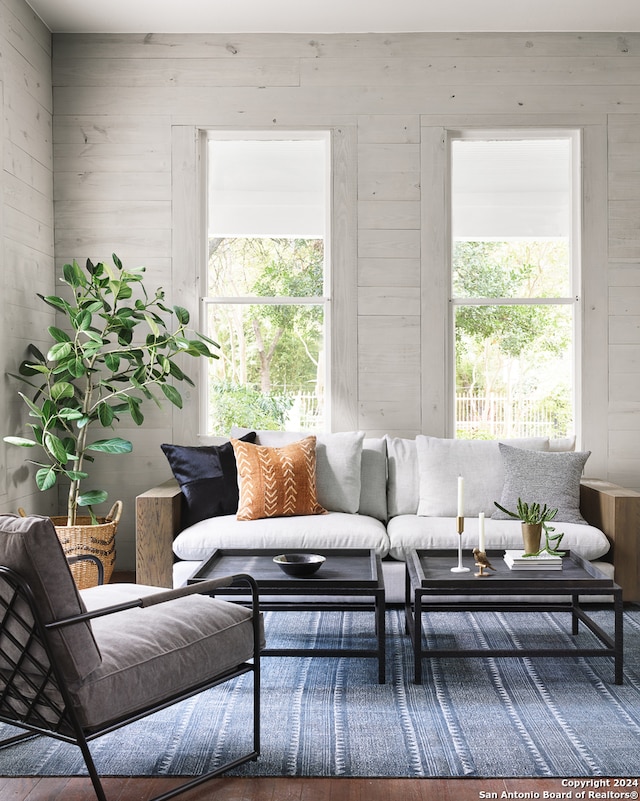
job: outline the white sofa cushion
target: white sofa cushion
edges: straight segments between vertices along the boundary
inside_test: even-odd
[[[457,514],[457,483],[459,475],[464,477],[464,516],[476,516],[481,512],[490,517],[496,509],[493,502],[501,498],[505,474],[498,440],[471,440],[438,438],[418,435],[416,441],[419,481],[419,500],[417,514],[422,516],[453,517]],[[510,445],[518,448],[539,451],[549,451],[549,439],[540,437],[502,440]]]
[[[177,557],[184,560],[205,560],[217,548],[275,548],[285,550],[300,548],[309,548],[321,551],[328,548],[371,548],[384,557],[389,549],[389,541],[385,525],[380,521],[365,515],[330,512],[326,515],[271,518],[247,521],[238,521],[235,515],[222,516],[201,521],[181,532],[174,541],[173,550]]]
[[[385,523],[387,519],[387,498],[386,494],[387,476],[387,457],[386,440],[382,438],[364,438],[361,461],[361,482],[360,499],[358,513],[377,518]]]
[[[458,537],[455,517],[422,517],[414,515],[401,515],[390,520],[387,526],[390,544],[390,556],[404,561],[407,550],[414,549],[447,548],[458,549]],[[573,550],[587,560],[599,559],[609,551],[610,544],[602,531],[592,526],[582,524],[565,523],[555,526],[556,533],[563,532],[564,536],[560,545],[561,550]],[[485,540],[487,549],[522,549],[523,545],[520,522],[515,520],[503,520],[485,519]],[[465,518],[462,546],[464,550],[469,551],[478,546],[478,517]]]
[[[419,494],[419,484],[416,440],[386,436],[388,480],[387,478],[387,503],[389,519],[404,514],[417,514]]]
[[[318,501],[326,510],[349,513],[357,513],[360,506],[361,478],[361,463],[364,435],[362,431],[316,434],[316,480]],[[265,430],[256,431],[256,444],[269,447],[280,447],[305,438],[309,433]],[[251,430],[234,427],[231,432],[231,437],[238,438]]]

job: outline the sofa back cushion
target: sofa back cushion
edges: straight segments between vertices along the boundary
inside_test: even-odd
[[[465,516],[473,516],[482,511],[489,516],[496,510],[493,501],[500,499],[504,480],[504,470],[497,440],[493,441],[436,438],[419,435],[415,440],[411,439],[386,436],[388,463],[387,501],[389,518],[407,514],[422,514],[433,516],[455,517],[457,512],[457,476],[465,476]],[[503,439],[513,446],[545,451],[549,450],[549,440],[545,438]]]
[[[412,439],[396,437],[385,435],[387,454],[387,511],[389,519],[400,515],[417,514],[419,495],[419,483],[416,441]]]
[[[358,513],[378,519],[386,523],[388,513],[387,508],[387,495],[386,491],[387,481],[387,443],[385,438],[365,438],[363,442],[361,461],[361,487]]]
[[[362,456],[364,433],[355,431],[316,435],[316,471],[318,503],[328,511],[352,513],[358,512],[360,507]],[[269,447],[278,447],[298,441],[309,435],[308,432],[297,432],[257,430],[256,444]],[[232,438],[238,438],[249,430],[235,427],[231,431]],[[383,483],[381,492],[385,492]]]
[[[495,510],[494,501],[501,497],[505,473],[498,440],[478,440],[444,439],[419,435],[416,440],[419,480],[419,498],[417,514],[422,516],[445,517],[455,517],[457,513],[457,485],[459,476],[464,477],[464,516],[476,516],[481,512],[490,517]],[[549,438],[506,439],[511,446],[530,450],[549,451]]]

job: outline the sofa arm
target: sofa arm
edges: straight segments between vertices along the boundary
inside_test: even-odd
[[[640,493],[597,479],[584,479],[581,483],[580,509],[587,522],[601,529],[610,541],[615,580],[623,589],[623,600],[630,602],[640,602]]]
[[[181,530],[182,491],[176,481],[172,479],[136,497],[136,583],[154,586],[173,587],[173,557],[172,546],[174,538]]]

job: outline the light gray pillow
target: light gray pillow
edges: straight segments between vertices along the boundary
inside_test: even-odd
[[[537,502],[559,510],[553,521],[571,523],[586,523],[580,512],[580,480],[590,452],[546,452],[528,451],[510,447],[500,443],[499,447],[503,459],[505,479],[499,503],[508,510],[515,512],[518,498],[527,503]],[[508,516],[496,508],[492,516],[495,519],[508,519]]]
[[[495,510],[493,503],[501,492],[504,482],[503,461],[500,455],[497,440],[472,440],[441,438],[417,435],[416,442],[419,482],[419,502],[417,512],[418,516],[441,517],[455,517],[457,513],[457,490],[458,476],[464,477],[464,516],[475,517],[482,511],[489,518]],[[548,451],[549,439],[543,437],[506,440],[516,447]]]
[[[386,440],[382,438],[364,438],[361,459],[361,484],[359,513],[373,517],[383,522],[387,521],[387,501],[386,496],[387,474],[387,459]]]

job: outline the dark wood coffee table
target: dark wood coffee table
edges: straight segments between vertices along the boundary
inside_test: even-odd
[[[471,553],[464,557],[463,563],[471,572],[461,573],[451,572],[451,567],[457,565],[458,555],[456,550],[413,550],[407,555],[405,612],[407,629],[413,643],[415,682],[420,685],[422,678],[422,659],[441,657],[605,656],[614,658],[615,684],[623,683],[623,614],[622,589],[611,579],[577,554],[569,553],[564,557],[562,570],[511,570],[503,560],[504,550],[489,550],[487,555],[496,570],[484,578],[475,576],[476,568]],[[571,613],[573,635],[577,634],[580,620],[603,642],[603,647],[573,648],[454,649],[450,648],[428,648],[423,644],[422,627],[422,614],[431,611],[567,611]],[[580,596],[613,595],[614,637],[609,636],[586,612],[580,604]],[[568,602],[552,601],[552,596],[568,597]],[[539,600],[524,599],[535,595]]]
[[[380,683],[385,683],[385,591],[380,557],[371,549],[288,549],[288,553],[319,553],[327,558],[318,572],[307,578],[297,578],[287,575],[273,561],[273,557],[284,552],[282,549],[228,549],[216,549],[209,558],[203,562],[188,580],[189,584],[222,576],[246,572],[255,579],[259,589],[261,610],[301,611],[306,610],[339,611],[373,611],[375,616],[376,649],[336,648],[264,649],[263,656],[308,656],[371,657],[378,659],[378,678]],[[216,591],[218,595],[240,596],[243,591],[233,588]]]

